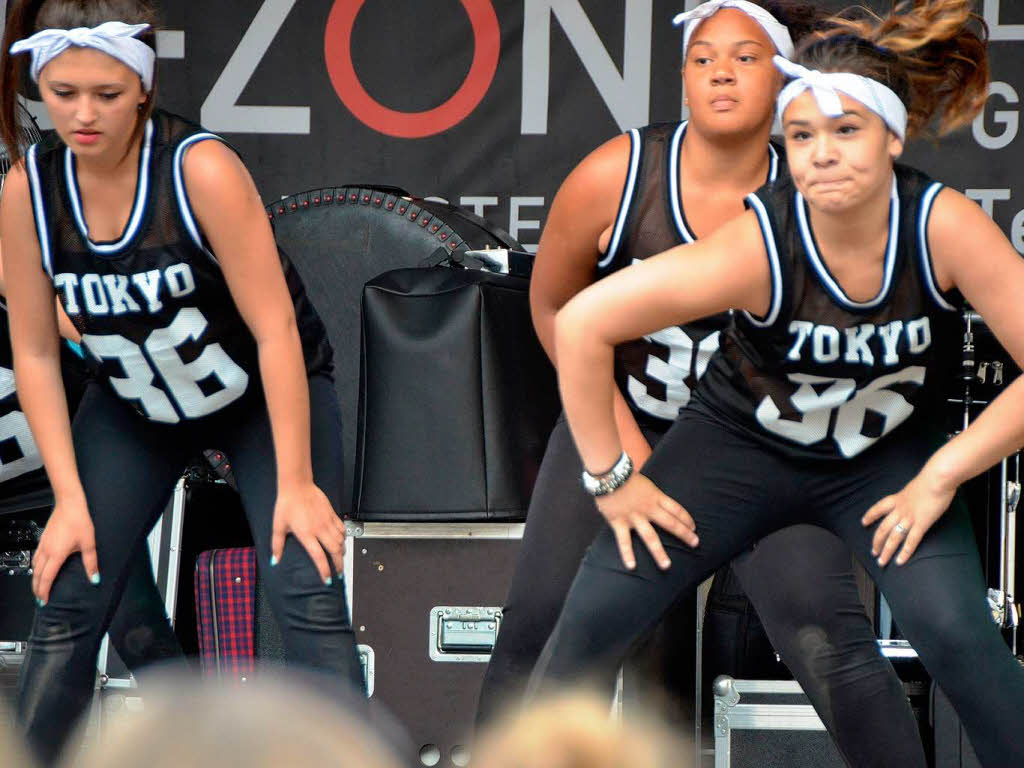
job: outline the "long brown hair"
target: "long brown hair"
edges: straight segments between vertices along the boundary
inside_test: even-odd
[[[794,43],[798,44],[811,33],[825,29],[828,25],[829,14],[820,7],[818,3],[804,0],[751,0],[754,4],[763,8],[787,28]]]
[[[0,140],[6,146],[12,165],[19,161],[24,151],[16,113],[17,95],[25,79],[24,55],[10,56],[9,49],[17,41],[44,29],[69,29],[79,27],[94,27],[108,21],[121,21],[129,24],[148,23],[152,27],[139,35],[138,39],[155,49],[156,13],[146,0],[20,0],[14,4],[6,25],[0,62]],[[153,87],[142,105],[132,140],[136,140],[141,134],[154,106],[156,94],[156,72],[154,72]]]
[[[928,133],[936,120],[935,133],[942,135],[971,121],[984,105],[990,76],[986,46],[987,28],[983,19],[972,11],[972,0],[904,0],[883,17],[863,7],[851,8],[830,19],[831,28],[812,35],[795,56],[798,62],[812,69],[860,74],[885,84],[899,96],[908,110],[908,136]]]

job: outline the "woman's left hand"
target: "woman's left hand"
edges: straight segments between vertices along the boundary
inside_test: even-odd
[[[314,483],[310,482],[290,488],[279,490],[273,517],[272,552],[271,566],[276,565],[282,558],[286,536],[291,533],[308,552],[323,581],[329,585],[332,581],[332,573],[340,575],[343,571],[343,558],[345,550],[345,526],[325,495]],[[328,562],[325,552],[329,553],[332,563]]]
[[[862,525],[868,526],[880,520],[873,538],[872,555],[877,557],[879,565],[886,566],[896,551],[901,549],[896,561],[897,565],[904,565],[913,554],[928,530],[945,512],[953,499],[956,487],[950,488],[931,473],[926,465],[902,490],[875,503],[862,518]]]

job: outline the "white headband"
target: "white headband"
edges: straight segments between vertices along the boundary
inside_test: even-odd
[[[840,117],[843,113],[838,91],[848,95],[878,115],[884,122],[901,140],[905,140],[907,121],[907,109],[895,92],[883,84],[873,79],[851,73],[825,73],[804,67],[780,56],[775,56],[773,61],[784,74],[795,79],[788,83],[778,96],[778,112],[780,119],[790,103],[806,90],[810,89],[820,110],[829,117]]]
[[[40,72],[51,61],[72,46],[94,48],[122,62],[138,74],[147,93],[152,90],[153,74],[156,55],[151,47],[136,39],[136,35],[149,28],[149,24],[129,25],[119,21],[109,21],[92,28],[56,29],[43,30],[26,39],[14,43],[10,49],[11,55],[28,52],[32,55],[31,74],[34,81],[38,82]]]
[[[674,17],[673,23],[676,27],[691,21],[685,28],[683,40],[683,50],[684,56],[688,48],[692,35],[702,22],[723,8],[733,8],[741,11],[749,16],[759,24],[774,44],[779,54],[788,58],[794,54],[794,45],[787,27],[780,23],[773,15],[763,8],[747,0],[709,0],[690,11],[681,13]]]

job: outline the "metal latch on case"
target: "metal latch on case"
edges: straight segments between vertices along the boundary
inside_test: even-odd
[[[439,648],[443,653],[490,653],[494,646],[497,632],[496,628],[498,624],[494,621],[469,621],[461,619],[444,619],[441,626]]]
[[[456,606],[439,606],[431,609],[430,622],[430,657],[437,661],[454,661],[465,662],[486,661],[493,649],[500,625],[501,609],[496,607]]]

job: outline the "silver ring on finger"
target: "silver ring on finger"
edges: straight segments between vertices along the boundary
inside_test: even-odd
[[[899,522],[894,526],[893,531],[901,536],[906,533],[907,527],[901,522]]]

